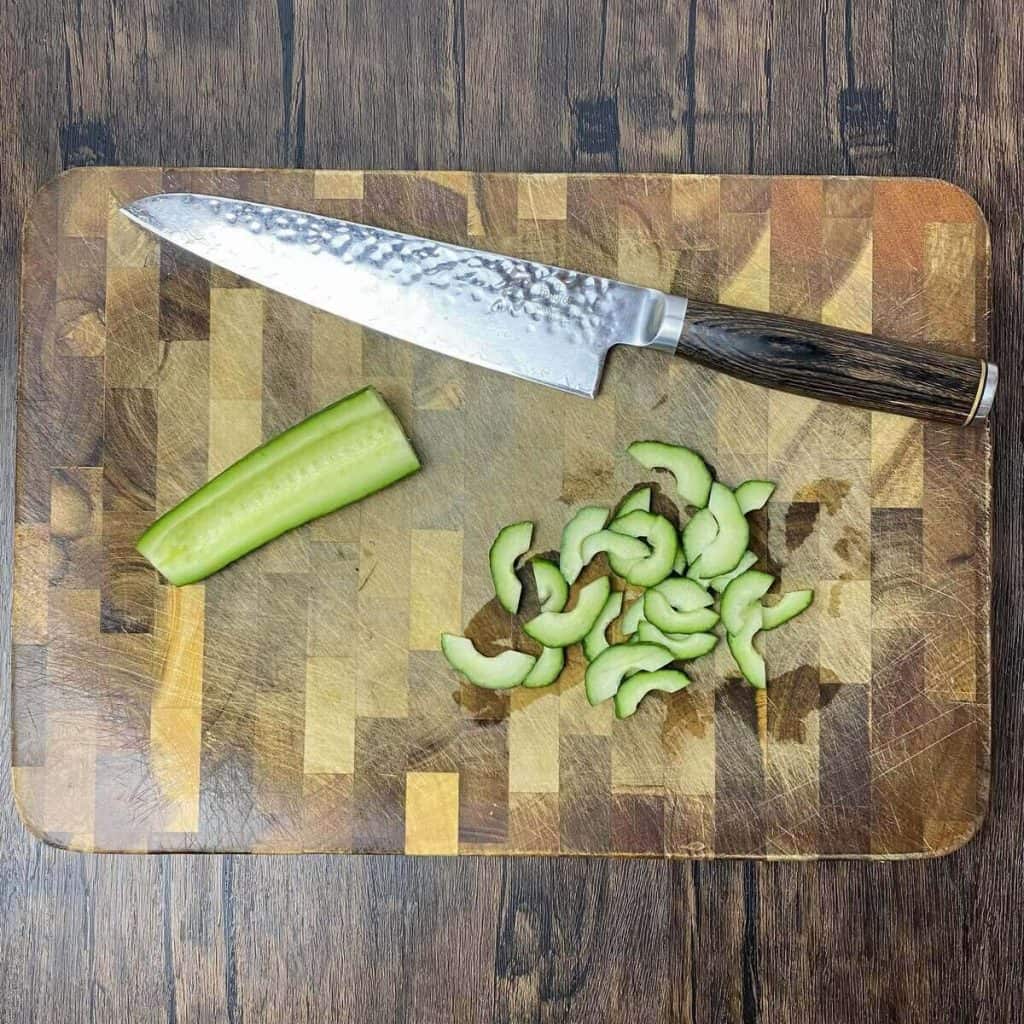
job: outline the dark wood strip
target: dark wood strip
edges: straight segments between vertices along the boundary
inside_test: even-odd
[[[765,826],[763,802],[765,793],[764,756],[759,736],[758,717],[754,690],[746,683],[737,679],[730,679],[715,694],[715,852],[722,855],[752,855],[765,852]]]

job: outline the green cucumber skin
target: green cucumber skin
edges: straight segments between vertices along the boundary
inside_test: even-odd
[[[569,591],[568,586],[557,565],[550,561],[540,558],[536,558],[531,561],[541,612],[559,612],[563,610],[568,600]]]
[[[527,688],[541,688],[553,684],[558,678],[564,668],[565,658],[564,649],[555,647],[544,647],[541,654],[533,667],[523,681],[522,685]]]
[[[663,667],[673,660],[671,653],[663,647],[653,644],[638,643],[616,645],[606,649],[588,666],[585,676],[585,692],[590,705],[595,705],[614,696],[626,674],[632,670],[638,671],[642,670],[653,671]]]
[[[648,693],[655,691],[675,693],[690,685],[691,681],[682,671],[671,669],[662,669],[654,671],[641,671],[629,677],[623,682],[614,696],[615,714],[621,720],[631,716]]]
[[[536,665],[537,659],[530,655],[515,651],[507,651],[494,657],[488,657],[479,653],[468,638],[449,634],[442,634],[441,640],[442,650],[450,665],[476,686],[487,689],[509,689],[522,684]]]
[[[420,462],[397,418],[374,388],[366,387],[332,404],[253,450],[155,521],[139,538],[136,549],[175,586],[199,581],[285,532],[385,488],[420,469]]]
[[[583,568],[581,549],[583,541],[590,535],[603,529],[608,521],[609,513],[607,509],[596,506],[587,506],[578,510],[564,528],[561,537],[561,547],[559,565],[563,576],[570,585],[575,582]]]
[[[623,595],[621,591],[611,593],[593,626],[583,639],[582,643],[584,654],[588,661],[592,661],[604,650],[611,645],[607,641],[606,632],[611,623],[620,613],[623,601]]]
[[[762,607],[762,630],[772,630],[790,621],[808,608],[813,602],[814,590],[803,590],[786,593],[776,605]]]
[[[564,647],[580,642],[593,626],[606,602],[610,591],[610,580],[606,575],[592,581],[580,591],[574,608],[568,611],[542,613],[525,624],[523,628],[527,635],[546,647]]]
[[[677,493],[688,503],[703,508],[707,503],[712,481],[710,471],[702,458],[690,449],[680,446],[654,441],[639,441],[631,444],[627,450],[629,454],[647,469],[665,469],[675,477]]]
[[[489,567],[496,595],[503,608],[512,614],[517,613],[522,593],[522,585],[515,573],[515,561],[528,551],[532,540],[534,524],[527,521],[507,525],[500,530],[491,546],[489,553]]]
[[[735,489],[734,493],[740,510],[744,515],[763,508],[773,494],[776,487],[775,483],[763,480],[748,480]]]

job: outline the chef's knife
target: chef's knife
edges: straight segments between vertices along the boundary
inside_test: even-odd
[[[984,419],[992,405],[998,376],[996,366],[985,361],[801,320],[692,300],[581,272],[298,211],[226,198],[189,194],[147,196],[123,209],[129,218],[173,244],[255,282],[378,331],[475,364],[584,396],[596,394],[607,352],[614,344],[653,348],[680,355],[743,380],[820,399],[923,418],[965,424]]]

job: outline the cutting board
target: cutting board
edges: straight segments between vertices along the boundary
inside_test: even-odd
[[[794,857],[935,855],[958,847],[977,829],[987,802],[990,711],[989,434],[826,405],[736,382],[658,352],[614,351],[597,401],[566,395],[450,361],[308,308],[163,246],[117,214],[119,204],[156,191],[198,190],[293,206],[559,264],[705,299],[786,313],[986,357],[989,269],[987,228],[976,204],[957,188],[934,180],[85,168],[65,174],[38,193],[24,233],[15,532],[13,780],[25,824],[46,842],[78,850],[337,851],[430,854],[577,854]],[[580,655],[549,690],[490,693],[460,682],[437,651],[440,631],[467,632],[492,651],[508,643],[515,626],[493,601],[485,553],[501,524],[534,519],[537,551],[555,550],[563,523],[580,503],[614,503],[636,482],[667,483],[629,460],[624,448],[639,437],[683,443],[702,451],[726,483],[762,476],[780,482],[771,504],[755,518],[755,546],[786,588],[815,587],[814,609],[766,638],[771,680],[767,695],[742,684],[724,651],[693,665],[694,685],[676,696],[653,695],[628,722],[584,701]],[[398,412],[424,462],[418,476],[278,540],[198,586],[170,588],[132,550],[148,522],[251,448],[331,401],[369,382]]]

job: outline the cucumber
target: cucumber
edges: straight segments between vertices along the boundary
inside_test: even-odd
[[[661,594],[676,611],[687,612],[709,607],[713,602],[715,598],[694,580],[683,578],[668,578],[652,589]]]
[[[813,603],[814,590],[802,590],[791,592],[783,595],[778,603],[762,608],[762,630],[770,630],[776,628],[800,614]]]
[[[742,557],[740,561],[735,568],[731,572],[715,577],[708,581],[708,585],[718,593],[722,593],[732,580],[755,565],[757,561],[757,555],[749,549]]]
[[[609,577],[603,576],[592,581],[580,590],[574,608],[569,611],[557,612],[551,611],[543,612],[523,626],[525,633],[546,647],[565,647],[580,641],[594,625],[608,598],[610,591]]]
[[[641,671],[631,676],[622,683],[614,697],[615,713],[617,718],[622,719],[630,717],[636,710],[642,699],[650,692],[656,690],[668,693],[678,692],[690,684],[690,679],[679,670],[663,669],[655,671]]]
[[[734,493],[741,512],[745,515],[750,512],[763,508],[770,498],[776,487],[775,483],[762,480],[748,480],[737,487]]]
[[[626,515],[630,512],[638,510],[649,512],[651,503],[651,487],[644,487],[629,494],[621,503],[617,510],[614,518],[620,518]]]
[[[693,660],[709,653],[717,646],[718,638],[715,634],[699,632],[686,635],[666,633],[646,620],[638,625],[637,635],[641,644],[652,644],[659,645],[670,651],[674,660]]]
[[[450,665],[475,685],[488,689],[508,689],[522,684],[538,661],[536,657],[516,651],[506,651],[494,657],[488,657],[479,653],[468,638],[445,633],[441,638],[442,650]]]
[[[672,571],[678,549],[678,534],[672,523],[665,517],[637,510],[612,522],[610,530],[646,539],[653,550],[645,559],[623,565],[617,557],[610,557],[609,561],[615,571],[634,586],[650,587],[667,578]]]
[[[575,583],[584,565],[581,554],[581,546],[586,537],[603,529],[608,520],[609,514],[607,509],[594,506],[587,506],[579,510],[563,529],[561,540],[560,567],[563,576],[569,584]]]
[[[748,570],[731,581],[722,594],[720,605],[721,620],[727,632],[737,634],[743,630],[747,614],[753,606],[757,604],[774,583],[774,577],[769,574],[755,570]]]
[[[515,572],[515,561],[528,551],[532,540],[534,526],[532,522],[520,522],[502,527],[492,544],[489,553],[489,566],[495,592],[502,607],[507,611],[514,614],[518,611],[522,590],[522,585]]]
[[[732,571],[738,564],[749,544],[749,523],[741,511],[733,493],[728,487],[716,482],[712,486],[708,508],[718,523],[718,534],[690,567],[690,575],[700,578],[711,578]]]
[[[587,698],[592,706],[614,696],[623,680],[631,671],[652,671],[661,668],[673,660],[673,655],[663,647],[654,644],[638,643],[612,646],[603,651],[587,668],[585,676],[585,687]]]
[[[639,441],[629,445],[628,453],[648,470],[657,468],[667,470],[675,477],[677,493],[689,504],[702,508],[707,505],[712,482],[711,474],[702,458],[694,452],[684,447],[653,441]]]
[[[740,632],[727,634],[727,642],[731,653],[745,679],[753,686],[760,689],[766,688],[766,667],[763,657],[755,648],[753,644],[754,637],[761,628],[762,614],[759,606],[748,611]]]
[[[687,562],[683,545],[681,539],[673,566],[673,572],[681,577],[685,573],[687,566]]]
[[[684,554],[687,562],[692,566],[703,552],[715,539],[719,531],[718,524],[713,514],[707,509],[702,509],[695,514],[686,525],[682,532],[682,541]]]
[[[611,623],[620,613],[623,600],[623,592],[611,592],[603,608],[594,624],[582,641],[584,654],[588,661],[592,661],[604,650],[609,646],[606,636],[606,630]]]
[[[541,612],[549,611],[558,612],[563,610],[568,600],[568,586],[558,567],[553,563],[545,559],[535,558],[532,562],[534,578]]]
[[[630,636],[636,632],[639,622],[643,620],[645,603],[643,594],[629,605],[622,618],[620,625],[620,631],[623,636]]]
[[[377,492],[418,470],[421,465],[398,420],[375,389],[367,387],[325,408],[252,451],[154,522],[139,538],[136,549],[172,584],[185,585],[202,579],[290,529]]]
[[[624,575],[631,566],[651,555],[651,548],[639,539],[611,529],[603,529],[588,536],[584,541],[581,548],[581,558],[583,565],[587,564],[600,552],[607,552],[609,561],[618,575]]]
[[[664,595],[655,589],[646,591],[644,602],[644,615],[649,622],[666,633],[687,634],[705,632],[715,626],[719,620],[719,615],[710,608],[706,608],[689,611],[678,611],[674,609]]]
[[[563,670],[565,661],[564,649],[557,647],[544,647],[535,664],[523,681],[523,686],[529,688],[538,688],[548,686],[555,682]]]

